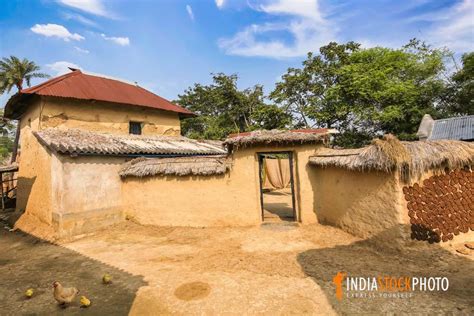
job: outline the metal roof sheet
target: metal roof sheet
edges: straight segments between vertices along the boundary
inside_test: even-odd
[[[58,97],[79,99],[86,100],[93,100],[133,105],[175,112],[187,115],[193,115],[192,112],[177,105],[137,85],[130,84],[117,80],[83,73],[79,70],[74,70],[69,73],[49,80],[43,83],[30,88],[24,89],[19,92],[19,95],[36,95]]]
[[[228,153],[223,147],[182,137],[162,136],[128,135],[109,134],[93,132],[76,129],[66,129],[48,128],[34,133],[38,140],[52,150],[62,154],[79,155],[102,155],[147,156],[174,155],[178,156],[183,155],[222,155]]]
[[[474,115],[470,115],[472,116],[456,117],[445,119],[435,120],[431,134],[428,138],[430,140],[446,139],[457,140],[474,140]]]

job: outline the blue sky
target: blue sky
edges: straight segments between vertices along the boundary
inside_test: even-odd
[[[68,65],[74,65],[87,71],[125,79],[139,84],[168,99],[174,99],[194,82],[209,83],[212,72],[236,73],[240,76],[239,86],[243,88],[261,83],[268,93],[288,67],[299,66],[308,51],[317,51],[319,47],[333,40],[340,42],[355,40],[367,47],[379,46],[399,47],[415,36],[437,47],[446,46],[459,55],[474,48],[474,0],[447,1],[443,0],[356,0],[186,0],[54,0],[24,1],[0,0],[0,57],[14,55],[35,61],[46,72],[54,76],[65,72]],[[5,95],[0,97],[0,101],[3,105],[7,99]]]

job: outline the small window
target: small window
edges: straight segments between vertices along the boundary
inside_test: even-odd
[[[129,134],[141,135],[142,133],[142,126],[140,122],[129,122]]]

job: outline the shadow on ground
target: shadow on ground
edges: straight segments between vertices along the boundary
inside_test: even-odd
[[[36,238],[30,235],[18,231],[12,232],[0,227],[0,314],[4,315],[63,314],[72,315],[76,314],[89,315],[127,315],[134,301],[137,290],[146,284],[141,276],[135,276],[84,256],[78,253]],[[84,295],[92,301],[92,305],[88,309],[80,308],[79,297],[76,297],[75,302],[64,309],[58,306],[52,295],[52,284],[55,280],[59,281],[65,286],[76,286],[80,291],[79,295]],[[113,284],[103,285],[101,279],[106,272],[113,276]],[[31,299],[26,299],[23,294],[27,288],[32,288],[36,291]]]
[[[403,244],[396,244],[387,237],[394,236],[394,231],[402,229],[409,231],[409,227],[397,227],[371,238],[344,246],[339,246],[332,248],[314,249],[303,252],[298,255],[297,259],[303,270],[310,277],[322,288],[333,308],[340,314],[402,314],[406,313],[415,314],[474,314],[474,262],[468,258],[456,255],[442,248],[437,244],[430,244],[418,241],[408,241]],[[450,284],[448,292],[414,292],[412,298],[384,298],[379,296],[367,298],[346,298],[347,293],[344,286],[342,300],[337,300],[335,294],[335,286],[331,281],[338,271],[345,272],[350,276],[370,277],[375,276],[389,276],[448,277]]]
[[[281,219],[292,218],[293,216],[293,209],[290,205],[292,204],[282,203],[264,203],[264,209],[274,216],[277,216]]]

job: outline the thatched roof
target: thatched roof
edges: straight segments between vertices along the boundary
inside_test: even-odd
[[[231,159],[224,156],[198,156],[194,157],[159,158],[138,158],[126,163],[119,173],[122,178],[131,176],[136,177],[141,177],[161,175],[175,175],[180,176],[195,175],[199,175],[203,176],[223,174],[230,170],[231,164]]]
[[[206,142],[202,142],[179,136],[158,136],[110,134],[73,129],[66,130],[54,128],[48,128],[34,133],[41,143],[42,143],[52,150],[62,154],[79,155],[130,155],[134,156],[141,155],[174,155],[178,156],[183,155],[222,155],[228,152],[221,146],[217,146]]]
[[[322,129],[317,132],[304,132],[303,130],[297,131],[271,130],[261,130],[232,135],[225,140],[224,144],[230,147],[248,147],[258,145],[279,145],[302,144],[320,143],[332,132],[326,129]]]
[[[474,163],[474,143],[459,141],[445,140],[429,141],[401,142],[393,136],[388,135],[381,139],[374,140],[372,144],[366,147],[357,149],[337,149],[321,148],[315,155],[310,158],[309,163],[313,165],[325,167],[331,166],[360,171],[376,170],[386,172],[398,171],[403,181],[408,182],[414,178],[418,178],[424,173],[430,170],[438,170],[462,168],[466,166],[472,166]]]

